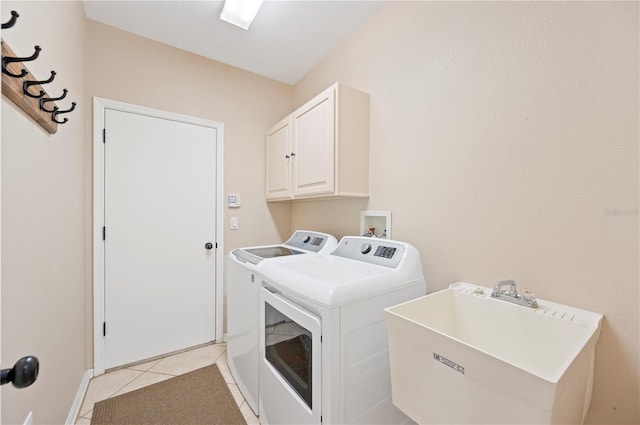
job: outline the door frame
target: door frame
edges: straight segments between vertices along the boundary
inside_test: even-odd
[[[215,304],[215,341],[221,340],[223,335],[223,325],[224,227],[224,124],[220,122],[154,109],[132,104],[98,97],[93,97],[93,104],[93,289],[93,304],[94,376],[100,375],[105,372],[105,341],[102,335],[105,318],[105,282],[104,278],[105,268],[104,258],[105,248],[102,237],[102,231],[105,221],[104,189],[105,163],[103,136],[105,110],[109,109],[157,118],[164,119],[216,129],[216,191],[215,212],[216,242],[215,261],[216,265],[215,286],[216,299]]]

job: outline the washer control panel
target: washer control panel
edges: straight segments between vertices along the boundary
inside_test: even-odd
[[[336,248],[331,254],[337,256],[384,266],[392,268],[396,268],[401,261],[407,245],[401,242],[384,239],[379,239],[366,237],[346,236],[340,242]]]
[[[323,249],[331,237],[330,235],[317,232],[303,231],[296,231],[284,245],[291,247],[298,248],[317,253]]]

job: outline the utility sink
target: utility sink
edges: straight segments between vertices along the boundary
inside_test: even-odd
[[[595,347],[600,335],[602,315],[538,299],[538,309],[531,308],[492,298],[490,288],[464,283],[455,283],[445,290],[385,309],[385,318],[388,329],[393,403],[413,420],[421,424],[433,423],[480,424],[581,424],[589,410],[592,389]]]

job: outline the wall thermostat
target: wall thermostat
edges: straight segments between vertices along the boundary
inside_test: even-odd
[[[240,195],[235,194],[231,194],[229,195],[228,196],[228,207],[233,208],[238,208],[241,206],[241,202]]]

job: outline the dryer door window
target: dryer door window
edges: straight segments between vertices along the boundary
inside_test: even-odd
[[[265,331],[265,358],[279,373],[304,401],[311,410],[312,406],[312,366],[313,362],[312,349],[313,344],[312,335],[310,331],[279,311],[270,304],[265,303],[265,317],[272,318],[270,322],[266,322]]]

